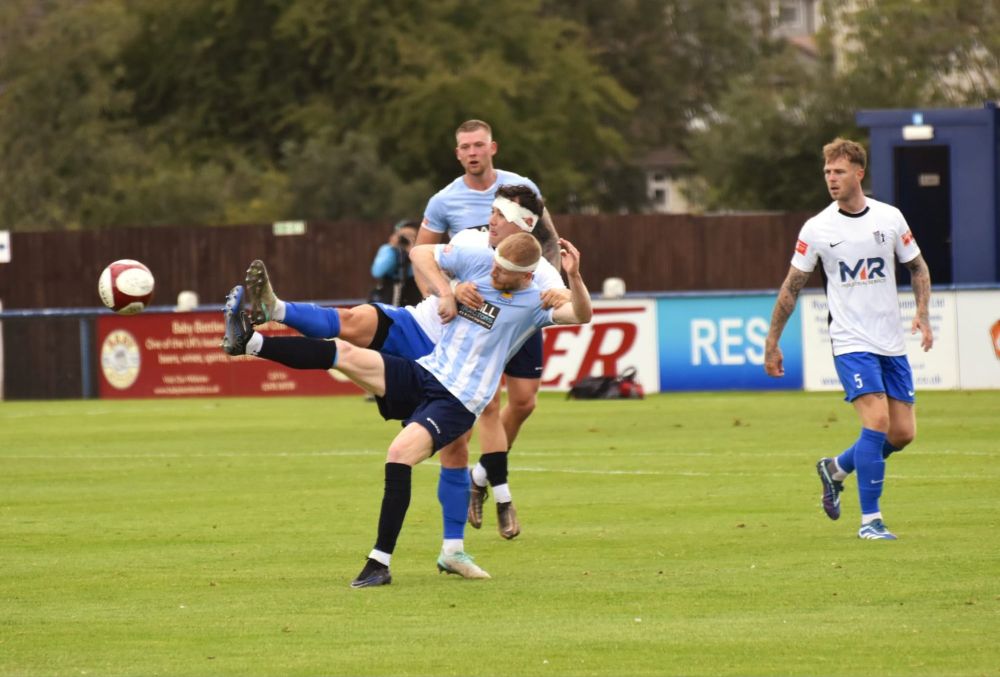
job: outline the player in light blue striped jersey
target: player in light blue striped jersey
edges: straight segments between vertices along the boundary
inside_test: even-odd
[[[416,361],[357,347],[339,339],[332,341],[303,337],[273,337],[268,342],[282,348],[282,363],[295,368],[336,368],[374,396],[383,418],[402,420],[405,426],[389,446],[385,468],[385,486],[375,547],[352,587],[367,587],[391,583],[389,564],[410,500],[412,467],[467,432],[489,402],[500,381],[505,363],[537,329],[552,324],[576,324],[589,322],[592,312],[589,294],[581,276],[579,253],[569,241],[560,240],[562,265],[569,282],[570,301],[545,311],[540,288],[533,282],[533,274],[541,259],[541,248],[535,236],[521,232],[505,238],[495,250],[478,247],[463,248],[452,245],[417,246],[410,253],[415,272],[439,298],[438,314],[445,326],[440,339],[430,354]],[[226,344],[245,347],[254,335],[248,312],[243,307],[244,287],[235,287],[226,303]],[[444,269],[460,279],[472,280],[483,301],[477,308],[458,303]],[[438,569],[470,578],[489,578],[488,574],[472,563],[455,563],[439,558]]]

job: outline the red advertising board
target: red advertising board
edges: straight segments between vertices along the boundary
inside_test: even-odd
[[[99,397],[104,398],[143,398],[162,397],[359,394],[360,389],[338,373],[331,371],[289,369],[270,361],[249,357],[229,357],[220,348],[224,325],[221,313],[146,313],[132,316],[104,315],[98,317],[96,342],[99,364]],[[261,328],[266,335],[298,335],[296,331],[272,323]]]
[[[104,398],[141,398],[164,397],[358,394],[361,390],[336,371],[289,369],[271,361],[250,357],[229,357],[220,348],[224,325],[221,313],[146,313],[131,316],[105,315],[98,317],[96,343],[99,361],[99,397]],[[656,311],[654,301],[595,301],[593,322],[582,326],[549,327],[545,329],[545,364],[542,380],[543,389],[566,391],[579,377],[616,374],[635,366],[639,381],[649,393],[660,390],[656,340]],[[260,328],[265,335],[299,335],[295,331],[274,322]]]
[[[591,322],[585,325],[550,326],[544,329],[544,351],[545,361],[541,384],[543,389],[563,391],[567,390],[578,380],[589,376],[618,375],[633,366],[637,371],[637,380],[648,393],[659,392],[659,368],[657,348],[657,319],[655,302],[647,300],[628,300],[614,301],[596,300],[593,304],[594,313]]]

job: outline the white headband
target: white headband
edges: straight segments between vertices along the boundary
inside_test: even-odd
[[[511,272],[517,272],[521,273],[528,272],[534,272],[539,264],[539,259],[527,266],[521,266],[513,263],[502,256],[499,251],[499,250],[495,251],[494,260],[503,268]]]
[[[533,231],[538,218],[533,212],[517,203],[503,196],[497,196],[494,200],[492,206],[503,214],[504,218],[508,221],[516,225],[523,230],[529,233]]]

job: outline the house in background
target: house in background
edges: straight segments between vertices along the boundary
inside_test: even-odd
[[[646,178],[647,194],[649,201],[649,211],[656,213],[690,213],[700,211],[700,206],[691,196],[694,190],[696,178],[693,174],[693,164],[688,156],[676,148],[667,147],[653,150],[647,154],[642,163]]]

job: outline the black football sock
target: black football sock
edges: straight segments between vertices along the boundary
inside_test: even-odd
[[[336,342],[302,337],[293,336],[291,337],[265,337],[257,356],[297,369],[319,369],[326,370],[332,368],[336,361],[337,351]]]
[[[399,463],[386,462],[385,467],[385,486],[378,526],[378,531],[375,549],[388,554],[392,554],[402,527],[409,504],[411,495],[411,484],[412,470],[411,466]]]
[[[507,483],[508,471],[507,459],[509,452],[504,451],[496,452],[484,453],[480,458],[479,462],[486,471],[488,481],[490,486],[496,487]]]

